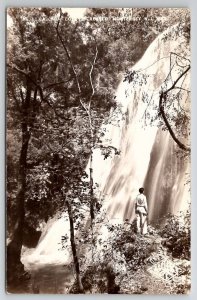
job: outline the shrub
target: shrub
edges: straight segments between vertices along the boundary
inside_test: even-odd
[[[101,293],[116,294],[119,292],[120,288],[115,282],[116,276],[116,274],[112,266],[108,264],[104,263],[99,263],[101,264],[95,264],[91,266],[88,267],[84,273],[82,279],[82,283],[85,291],[89,291],[92,293]]]
[[[190,253],[191,241],[190,234],[191,224],[190,213],[188,210],[187,213],[183,215],[183,212],[179,215],[169,215],[165,224],[160,230],[160,235],[164,238],[162,243],[168,250],[172,255],[175,258],[180,258],[190,260]]]
[[[146,264],[146,260],[152,253],[156,251],[156,246],[153,242],[152,239],[146,238],[144,236],[138,235],[135,233],[135,220],[131,225],[129,230],[128,225],[126,231],[123,226],[122,230],[119,233],[114,241],[113,245],[114,249],[120,251],[118,252],[122,253],[130,269],[135,270],[133,271],[137,270]]]

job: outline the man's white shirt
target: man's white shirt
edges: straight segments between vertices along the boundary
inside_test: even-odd
[[[136,198],[135,202],[137,207],[137,211],[145,214],[147,213],[147,200],[145,195],[143,194],[139,194]]]

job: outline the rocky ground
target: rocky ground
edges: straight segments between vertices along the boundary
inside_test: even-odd
[[[128,270],[126,276],[121,280],[120,285],[121,286],[120,293],[127,294],[180,294],[188,294],[190,290],[190,262],[187,260],[175,259],[168,253],[166,248],[162,246],[162,239],[159,235],[149,236],[143,238],[150,240],[152,243],[156,243],[157,247],[156,251],[147,259],[145,266],[135,272]]]

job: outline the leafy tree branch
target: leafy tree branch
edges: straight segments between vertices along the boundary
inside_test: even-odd
[[[179,147],[180,148],[185,151],[190,151],[190,147],[188,147],[181,142],[176,136],[166,116],[164,108],[164,105],[167,99],[168,95],[168,93],[172,90],[176,88],[176,85],[183,76],[190,70],[191,66],[188,66],[184,72],[182,72],[174,82],[172,86],[165,91],[162,91],[160,95],[159,102],[159,110],[162,117],[167,128],[168,129],[171,136],[176,143]]]

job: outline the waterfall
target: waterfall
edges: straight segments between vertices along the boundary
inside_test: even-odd
[[[120,150],[120,157],[110,157],[104,161],[101,154],[96,153],[94,160],[94,180],[98,183],[105,201],[104,205],[107,210],[107,218],[122,221],[127,218],[132,221],[134,214],[134,201],[140,187],[144,186],[148,200],[149,212],[149,220],[154,220],[168,213],[175,213],[180,210],[188,208],[188,204],[190,197],[188,184],[186,185],[186,174],[189,170],[188,161],[181,158],[177,153],[178,148],[168,131],[163,131],[159,128],[157,121],[151,123],[150,120],[157,112],[159,101],[159,94],[162,88],[165,90],[170,87],[179,75],[180,70],[176,65],[176,57],[170,56],[170,52],[182,56],[184,54],[188,56],[189,49],[184,37],[178,37],[178,31],[176,25],[157,38],[149,47],[140,61],[136,64],[132,70],[139,74],[135,83],[122,82],[119,87],[117,93],[117,103],[122,105],[122,114],[124,118],[121,122],[121,126],[113,125],[105,127],[105,132],[109,132],[104,136],[103,143],[106,145],[112,145]],[[183,91],[182,102],[185,109],[189,109],[189,104],[187,93]],[[179,82],[180,86],[189,89],[189,75]],[[145,115],[146,110],[148,110],[149,117],[147,122]],[[116,113],[117,124],[119,119],[121,119],[120,115]],[[171,68],[171,76],[168,75]],[[142,101],[145,96],[146,101]]]
[[[188,45],[183,36],[178,36],[176,25],[160,36],[150,45],[141,59],[132,69],[138,76],[137,80],[134,79],[130,84],[126,81],[122,81],[119,86],[116,94],[117,108],[111,112],[108,122],[104,123],[101,129],[104,133],[102,140],[103,147],[112,146],[120,151],[120,155],[111,154],[108,158],[104,159],[101,148],[95,149],[93,155],[93,173],[94,183],[98,183],[98,198],[103,199],[103,207],[106,211],[107,218],[113,222],[113,220],[121,222],[127,218],[133,221],[134,215],[134,201],[140,187],[144,186],[148,201],[149,213],[149,219],[153,220],[164,215],[169,212],[175,213],[182,209],[186,209],[190,198],[189,192],[189,188],[186,184],[186,172],[189,172],[189,162],[180,158],[177,154],[177,146],[170,135],[168,131],[162,131],[159,127],[157,121],[151,122],[157,112],[159,99],[159,93],[161,89],[169,87],[179,74],[179,69],[171,66],[175,64],[175,58],[170,58],[170,53],[176,53],[182,55],[188,55]],[[54,220],[45,233],[34,252],[36,259],[40,261],[45,257],[45,261],[59,261],[61,257],[58,244],[61,240],[61,235],[65,234],[65,230],[69,231],[68,223],[64,218],[59,220]],[[181,81],[182,87],[189,89],[189,79],[188,76]],[[186,92],[183,98],[184,107],[188,107]],[[24,256],[24,263],[28,264],[28,258]],[[66,261],[69,255],[62,256],[62,259]],[[36,261],[31,254],[31,261]],[[172,67],[171,75],[169,77],[169,71]],[[86,171],[89,172],[89,164]]]
[[[21,260],[27,269],[33,269],[37,265],[41,266],[48,265],[69,263],[72,260],[69,249],[62,249],[61,237],[67,234],[69,239],[70,234],[69,227],[68,216],[66,212],[60,217],[62,218],[56,216],[48,221],[43,231],[38,244],[35,249],[24,249],[22,252],[22,258]]]

